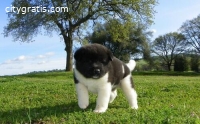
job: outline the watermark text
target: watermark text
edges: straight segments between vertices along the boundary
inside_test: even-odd
[[[50,13],[61,12],[68,12],[68,7],[52,7],[48,8],[41,5],[40,6],[28,7],[16,7],[11,5],[10,7],[6,7],[5,10],[7,13],[11,12],[19,14],[22,13],[20,14],[25,14],[29,12],[35,12],[33,13],[40,12],[44,13],[46,12]]]

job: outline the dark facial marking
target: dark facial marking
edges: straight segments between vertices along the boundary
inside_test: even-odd
[[[96,79],[101,77],[106,73],[107,73],[109,66],[109,62],[113,60],[113,56],[111,52],[105,47],[101,45],[97,44],[93,44],[91,45],[87,45],[82,47],[75,52],[74,57],[76,61],[76,66],[77,70],[87,78],[94,78]]]

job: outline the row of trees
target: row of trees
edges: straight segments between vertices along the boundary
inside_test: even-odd
[[[195,55],[189,55],[191,56],[183,55],[180,55],[176,56],[176,57],[174,61],[174,71],[187,71],[191,70],[197,72],[199,71],[199,60],[200,62],[199,56]]]
[[[198,17],[192,20],[187,21],[182,25],[180,29],[180,33],[176,32],[167,33],[158,37],[152,42],[150,42],[150,37],[151,39],[152,32],[147,32],[145,27],[140,24],[134,24],[121,21],[117,19],[109,19],[106,23],[102,24],[97,24],[94,29],[94,31],[87,36],[85,40],[91,43],[99,43],[104,45],[111,49],[115,56],[127,62],[131,56],[139,55],[137,56],[143,56],[143,59],[147,61],[149,67],[146,65],[144,66],[145,70],[167,70],[171,71],[173,69],[176,71],[188,71],[189,69],[194,71],[198,71],[199,66],[200,42],[200,14]]]
[[[152,46],[152,52],[159,56],[164,62],[166,64],[169,71],[171,70],[171,66],[175,65],[174,66],[174,70],[177,71],[183,71],[188,70],[188,69],[187,65],[191,65],[191,70],[198,71],[199,66],[200,42],[200,15],[197,16],[197,17],[191,20],[189,20],[183,23],[179,30],[180,32],[178,33],[176,32],[164,34],[165,35],[160,36],[153,41]],[[187,58],[190,57],[191,61],[192,62],[188,63],[189,61],[185,58]]]

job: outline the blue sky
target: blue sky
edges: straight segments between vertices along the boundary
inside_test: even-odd
[[[3,27],[7,25],[7,16],[5,10],[6,7],[10,7],[12,0],[8,0],[4,1],[1,1],[0,8],[0,53],[0,76],[5,75],[12,75],[21,74],[34,71],[39,71],[57,69],[65,69],[65,63],[66,53],[64,50],[65,47],[63,42],[58,34],[54,34],[51,37],[42,35],[38,35],[34,39],[35,41],[31,43],[24,43],[17,41],[13,41],[12,36],[6,37],[6,38],[2,35],[3,31]],[[184,21],[195,18],[200,12],[200,1],[198,0],[159,0],[159,4],[154,8],[157,12],[155,15],[154,24],[148,29],[154,31],[154,35],[152,39],[157,37],[166,33],[177,31]]]

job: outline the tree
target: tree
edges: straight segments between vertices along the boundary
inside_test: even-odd
[[[7,26],[5,26],[4,30],[4,34],[7,38],[10,34],[13,36],[15,41],[19,40],[23,42],[30,41],[43,29],[49,34],[53,31],[59,32],[63,39],[65,44],[65,50],[67,54],[66,70],[68,71],[72,70],[72,48],[73,42],[75,35],[79,35],[85,28],[83,27],[88,27],[89,22],[94,23],[99,20],[101,21],[109,17],[125,19],[130,18],[136,21],[140,21],[143,23],[149,24],[153,22],[152,21],[154,11],[153,9],[156,3],[156,0],[145,0],[147,1],[139,0],[112,0],[114,1],[108,0],[50,0],[14,0],[11,5],[17,8],[21,8],[19,12],[12,12],[8,13],[8,17],[9,21]],[[57,7],[66,7],[67,12],[55,11],[60,9]],[[52,11],[53,7],[55,10]]]
[[[183,35],[176,32],[172,32],[174,33],[168,33],[164,35],[160,36],[153,41],[152,48],[152,52],[156,54],[157,55],[162,58],[167,66],[168,70],[171,71],[171,66],[174,59],[176,55],[180,54],[180,53],[184,52],[184,51],[186,48],[186,44],[185,39]]]
[[[129,61],[131,56],[136,53],[143,53],[147,59],[149,53],[148,52],[148,44],[146,43],[149,35],[151,33],[146,33],[145,30],[146,27],[142,26],[143,25],[136,22],[131,22],[131,20],[121,21],[123,20],[115,19],[111,19],[109,20],[103,24],[97,24],[94,28],[94,29],[93,33],[89,34],[86,38],[90,43],[97,43],[102,44],[110,49],[115,56],[120,59],[126,62]]]
[[[191,70],[197,72],[199,72],[200,62],[200,56],[196,54],[193,54],[191,57],[191,63],[190,61]]]
[[[187,59],[186,55],[182,55],[184,54],[180,55],[177,55],[174,60],[174,71],[179,71],[183,72],[184,71],[188,71],[189,69],[189,65],[188,67],[189,63]]]
[[[199,53],[200,53],[200,14],[198,17],[191,20],[189,20],[183,23],[183,24],[180,29],[182,34],[184,34],[184,35],[186,38],[188,43]]]

